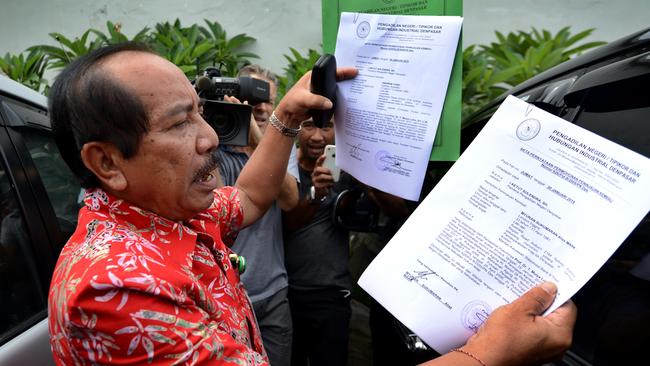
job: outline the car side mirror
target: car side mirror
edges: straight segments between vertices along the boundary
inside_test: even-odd
[[[378,224],[380,213],[380,208],[374,201],[369,198],[365,190],[356,188],[357,189],[344,190],[337,196],[332,213],[332,221],[338,226],[351,231],[364,232],[372,232],[376,230]]]

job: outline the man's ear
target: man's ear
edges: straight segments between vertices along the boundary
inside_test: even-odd
[[[121,163],[124,159],[120,151],[113,144],[105,142],[93,141],[84,144],[81,150],[81,157],[84,164],[100,181],[102,186],[112,191],[122,191],[126,189],[128,184],[126,177],[123,172]]]

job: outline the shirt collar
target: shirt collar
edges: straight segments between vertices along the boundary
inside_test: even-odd
[[[194,218],[184,222],[171,220],[150,211],[141,208],[129,202],[120,199],[99,188],[86,190],[84,201],[87,209],[92,212],[107,215],[116,222],[127,226],[132,230],[140,233],[146,239],[155,243],[167,244],[174,243],[168,247],[170,255],[180,260],[190,251],[194,251],[199,234],[202,242],[209,248],[216,249],[216,241],[220,241],[219,229],[215,217],[207,212],[200,213]]]
[[[99,188],[86,190],[84,202],[89,211],[103,212],[109,214],[112,219],[128,221],[137,230],[144,229],[153,226],[160,229],[173,227],[181,223],[166,218],[150,211],[141,208],[131,203],[118,198]]]

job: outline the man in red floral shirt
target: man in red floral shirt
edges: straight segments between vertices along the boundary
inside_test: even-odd
[[[63,249],[53,275],[49,297],[49,315],[51,342],[57,364],[179,364],[260,365],[268,363],[250,304],[233,263],[229,247],[239,230],[258,219],[277,196],[295,134],[309,108],[329,108],[332,104],[326,99],[308,92],[308,79],[303,79],[275,110],[275,128],[269,128],[234,187],[218,188],[214,170],[218,167],[213,154],[218,142],[217,134],[201,117],[202,108],[196,92],[181,70],[166,60],[135,44],[125,44],[101,49],[77,60],[62,72],[50,91],[50,112],[56,138],[66,160],[87,190],[76,231]],[[349,69],[340,72],[341,77],[351,77],[356,71]]]
[[[308,118],[308,110],[332,108],[329,99],[309,93],[309,73],[299,80],[278,105],[261,141],[233,187],[217,189],[215,151],[219,138],[201,116],[201,105],[196,92],[180,69],[141,46],[128,43],[99,49],[74,61],[59,76],[50,91],[50,117],[61,154],[87,190],[76,231],[64,247],[54,271],[49,294],[49,331],[54,358],[57,365],[159,364],[192,365],[268,365],[251,306],[231,260],[230,245],[238,230],[259,218],[276,197],[287,166],[289,153],[301,122]],[[573,304],[566,304],[546,317],[539,316],[553,301],[557,288],[548,283],[531,290],[516,301],[496,310],[462,349],[432,360],[426,365],[500,365],[533,364],[559,356],[569,346],[576,312]],[[352,78],[357,72],[354,68],[339,68],[338,79]]]

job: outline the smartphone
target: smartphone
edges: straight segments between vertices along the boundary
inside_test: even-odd
[[[333,178],[334,182],[339,181],[341,169],[336,165],[336,145],[326,145],[324,152],[325,158],[324,163],[323,161],[323,166],[329,169]]]
[[[334,56],[330,54],[323,54],[316,62],[312,69],[310,91],[315,94],[321,95],[327,98],[333,103],[333,107],[328,110],[310,110],[310,114],[316,127],[320,128],[330,121],[335,111],[336,99],[336,92],[337,88],[336,81],[336,60]]]

